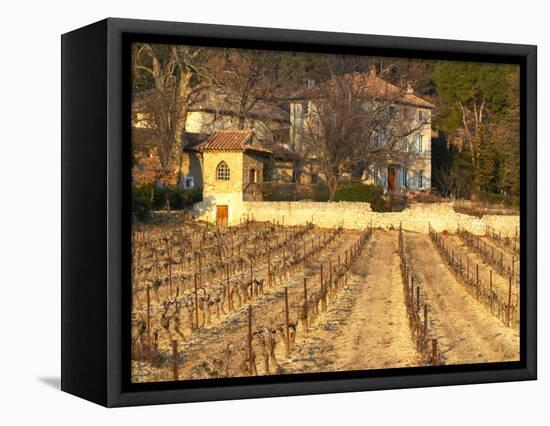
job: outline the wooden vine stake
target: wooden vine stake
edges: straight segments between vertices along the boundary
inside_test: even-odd
[[[271,250],[269,247],[268,252],[268,286],[270,289],[272,285],[271,268]]]
[[[476,288],[478,301],[480,299],[480,295],[479,278],[479,264],[476,264]]]
[[[229,270],[229,265],[230,264],[226,265],[226,279],[227,291],[226,289],[227,294],[228,310],[231,311],[232,311],[232,302],[230,285]]]
[[[409,297],[411,301],[411,308],[413,312],[414,310],[414,277],[411,273],[411,280],[410,295]]]
[[[178,344],[177,340],[172,340],[172,351],[173,371],[173,380],[175,381],[179,380],[178,355]]]
[[[289,314],[288,293],[288,288],[286,287],[284,288],[285,306],[285,327],[286,349],[286,357],[288,357],[290,352],[290,345],[289,324]]]
[[[253,299],[255,296],[255,291],[253,283],[253,261],[251,258],[250,263],[250,275],[251,291],[251,295]]]
[[[146,293],[147,314],[146,318],[147,324],[147,343],[148,351],[152,350],[151,349],[151,319],[150,298],[150,286],[147,286]]]
[[[333,260],[329,259],[329,281],[330,297],[329,301],[332,302],[332,298],[333,276],[332,265],[332,261]]]
[[[306,334],[308,331],[308,306],[307,287],[307,280],[308,279],[304,278],[304,323]]]
[[[438,339],[434,338],[432,340],[432,364],[434,365],[438,365],[438,357],[437,340]]]
[[[511,296],[512,280],[512,276],[510,276],[509,279],[508,297],[507,316],[507,326],[510,326],[511,305]]]
[[[250,304],[248,307],[248,352],[249,370],[249,374],[253,376],[254,366],[254,362],[252,344],[252,307]]]
[[[168,262],[169,278],[169,290],[170,296],[171,298],[173,294],[172,279],[172,268],[171,263],[172,259],[170,254]]]
[[[492,315],[493,313],[493,272],[491,268],[490,273],[490,311]]]
[[[424,318],[423,337],[423,347],[425,347],[427,337],[428,321],[428,305],[426,304],[424,304]]]
[[[154,254],[155,252],[155,277],[158,281],[159,277],[159,269],[158,256],[158,252],[155,248]]]
[[[322,305],[322,309],[324,313],[325,312],[327,307],[326,304],[326,290],[324,281],[323,270],[323,265],[321,262],[320,269],[320,285],[322,297],[321,301]]]
[[[199,277],[201,285],[202,287],[202,255],[199,251],[198,259],[199,265]]]
[[[198,279],[198,275],[199,274],[195,273],[194,278],[194,288],[195,308],[195,323],[198,330],[199,326],[199,315],[198,296],[198,285],[197,281]]]

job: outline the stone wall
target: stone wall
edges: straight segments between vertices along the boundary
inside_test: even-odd
[[[203,193],[205,198],[215,194],[223,193],[230,194],[242,193],[243,187],[243,152],[219,151],[207,151],[203,153],[203,159],[204,189]],[[230,168],[230,180],[216,180],[216,171],[218,166],[223,160]]]
[[[250,170],[253,169],[256,171],[256,183],[263,183],[264,166],[264,162],[262,160],[267,161],[261,156],[253,153],[245,152],[243,155],[243,188],[250,182],[249,175]]]
[[[487,225],[499,230],[504,234],[512,235],[519,226],[519,216],[485,216],[481,219],[471,216],[455,212],[451,203],[423,204],[414,204],[401,212],[382,213],[372,212],[370,204],[357,202],[336,202],[332,203],[301,201],[295,202],[240,202],[235,199],[231,207],[230,224],[236,224],[247,218],[264,221],[264,220],[284,222],[285,225],[302,224],[308,221],[312,221],[317,225],[323,227],[332,227],[341,224],[348,229],[365,229],[371,222],[374,227],[387,229],[396,228],[401,224],[405,230],[423,233],[427,233],[429,224],[438,231],[446,231],[455,232],[458,225],[466,228],[472,232],[480,235],[485,233],[485,229]],[[197,216],[205,220],[212,220],[212,215],[205,214]],[[201,211],[206,214],[205,209]]]

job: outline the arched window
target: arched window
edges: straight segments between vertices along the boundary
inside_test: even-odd
[[[218,164],[218,165],[216,169],[216,179],[219,180],[230,180],[230,170],[227,164],[223,161]]]

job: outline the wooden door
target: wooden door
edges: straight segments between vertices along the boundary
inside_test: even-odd
[[[396,169],[392,167],[388,168],[388,191],[391,192],[395,192],[396,190]]]
[[[228,224],[228,206],[226,205],[217,205],[216,208],[216,224],[220,226],[227,226]]]

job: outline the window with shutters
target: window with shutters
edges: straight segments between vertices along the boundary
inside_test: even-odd
[[[417,177],[418,182],[418,186],[419,188],[423,188],[424,184],[424,172],[423,170],[419,170],[418,173],[418,179]]]

